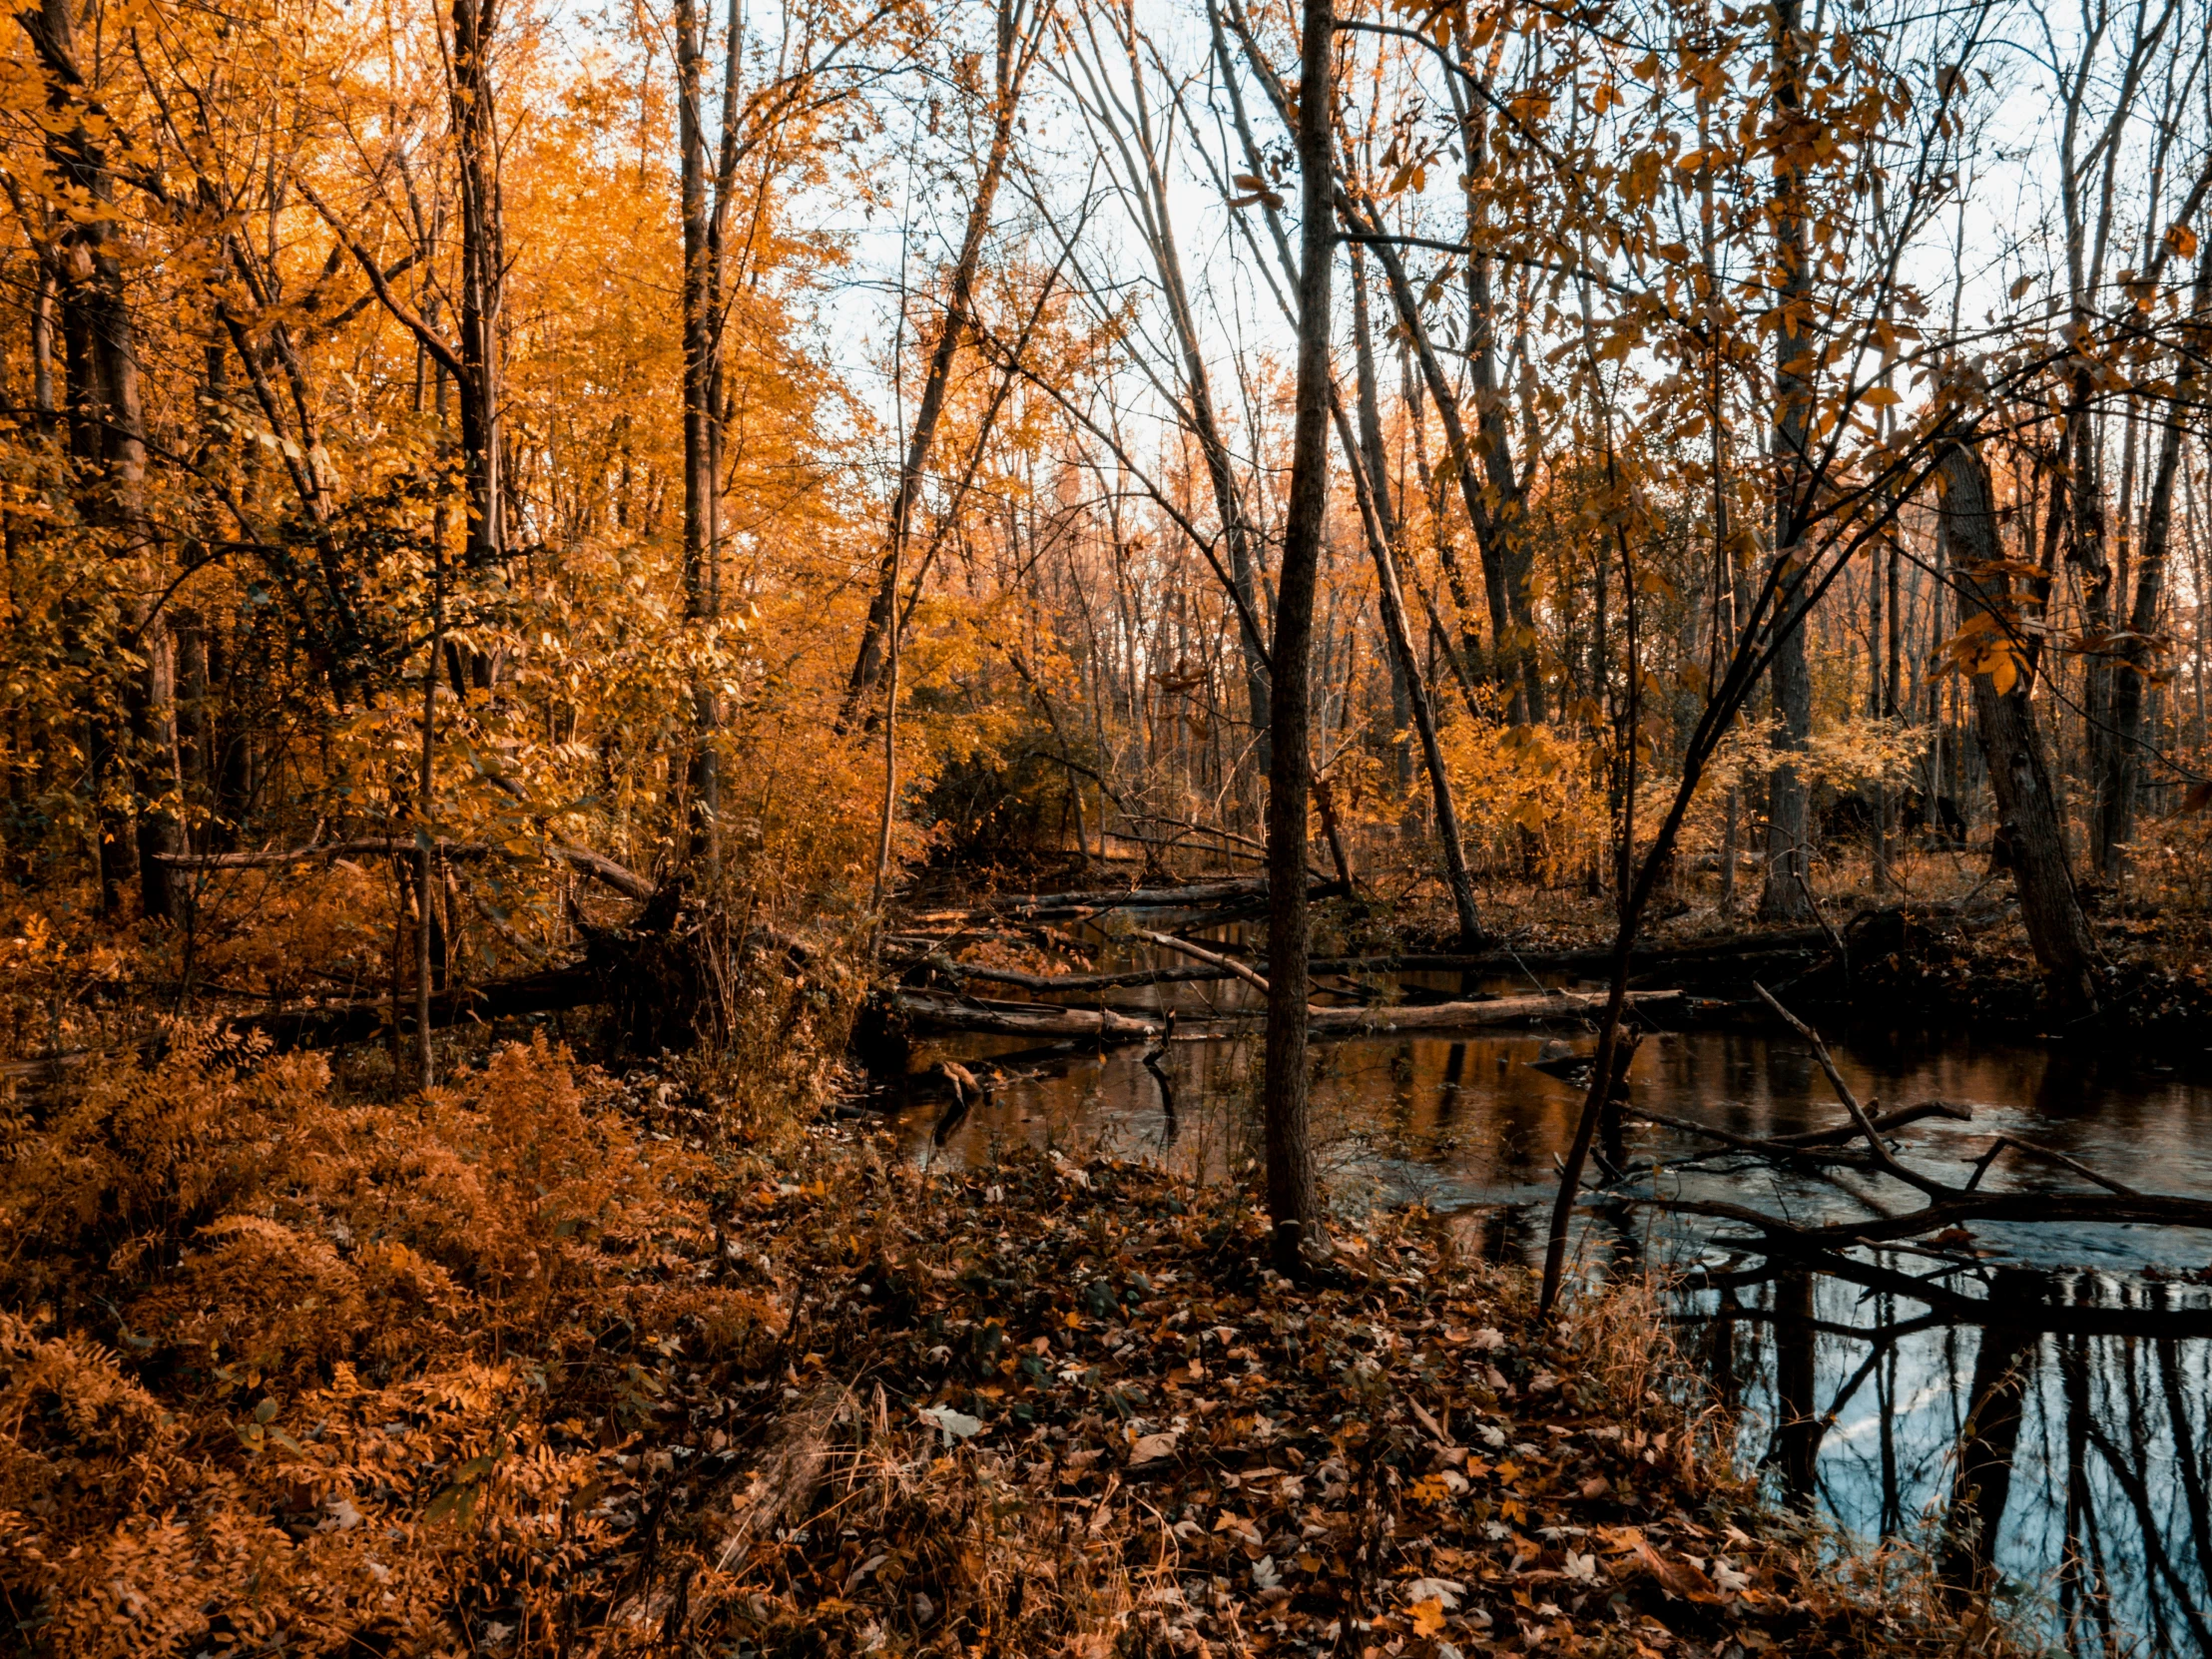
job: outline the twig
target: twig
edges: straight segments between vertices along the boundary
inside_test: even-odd
[[[2006,1135],[1998,1135],[1976,1163],[1963,1191],[1969,1193],[1976,1191],[1983,1176],[1996,1158],[2007,1148],[2029,1153],[2065,1168],[2119,1196],[2132,1199],[2143,1197],[2140,1191],[2104,1176],[2069,1156],[2052,1148]]]
[[[1855,1154],[1822,1152],[1818,1150],[1788,1146],[1773,1140],[1742,1136],[1732,1132],[1636,1107],[1624,1106],[1620,1108],[1623,1116],[1715,1141],[1726,1147],[1792,1162],[1828,1165],[1871,1171],[1879,1168],[1871,1160]]]

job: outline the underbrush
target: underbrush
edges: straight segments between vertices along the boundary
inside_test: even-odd
[[[183,1043],[154,1067],[110,1066],[46,1115],[14,1107],[0,1164],[0,1598],[25,1650],[75,1656],[236,1652],[1134,1655],[2002,1651],[2000,1633],[1959,1623],[1897,1558],[1839,1571],[1727,1465],[1725,1423],[1693,1403],[1641,1286],[1592,1295],[1540,1335],[1523,1273],[1470,1261],[1455,1227],[1415,1210],[1347,1233],[1322,1279],[1299,1287],[1266,1272],[1262,1226],[1237,1197],[1151,1168],[1023,1153],[977,1170],[935,1175],[889,1158],[887,1142],[809,1133],[735,1151],[685,1086],[614,1083],[542,1042],[511,1046],[429,1095],[378,1103],[336,1093],[321,1060]]]
[[[742,1346],[774,1313],[761,1299],[704,1290],[695,1276],[714,1251],[710,1170],[698,1148],[646,1127],[546,1045],[510,1046],[448,1087],[392,1105],[338,1100],[320,1058],[234,1053],[188,1042],[151,1070],[106,1068],[49,1119],[7,1122],[0,1189],[0,1595],[29,1640],[53,1652],[119,1655],[280,1642],[306,1650],[424,1651],[476,1626],[546,1617],[558,1578],[586,1566],[617,1535],[616,1517],[594,1503],[600,1451],[651,1422],[680,1344]]]

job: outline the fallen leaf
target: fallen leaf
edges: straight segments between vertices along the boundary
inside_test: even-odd
[[[1179,1440],[1179,1432],[1172,1430],[1139,1436],[1131,1446],[1128,1461],[1132,1467],[1167,1457],[1175,1453]]]
[[[944,1444],[949,1446],[956,1439],[962,1440],[973,1437],[982,1431],[985,1425],[979,1418],[947,1407],[917,1407],[917,1415],[941,1432]]]
[[[1696,1602],[1715,1603],[1721,1599],[1704,1573],[1684,1561],[1670,1560],[1639,1537],[1633,1547],[1634,1556],[1652,1575],[1669,1595]]]

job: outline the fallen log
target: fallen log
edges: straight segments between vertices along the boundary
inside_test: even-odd
[[[1088,1037],[1113,1042],[1148,1040],[1163,1033],[1164,1024],[1115,1012],[1040,1004],[965,999],[917,991],[899,991],[890,998],[892,1008],[918,1030],[985,1034]],[[1602,1011],[1602,995],[1560,993],[1414,1007],[1311,1008],[1310,1028],[1317,1036],[1350,1037],[1416,1032],[1456,1032],[1587,1019]],[[1177,1040],[1197,1040],[1251,1029],[1266,1018],[1263,1009],[1198,1018],[1181,1017],[1174,1035]],[[1630,1005],[1647,1008],[1680,1000],[1679,990],[1630,992]]]
[[[1557,993],[1427,1005],[1313,1009],[1310,1016],[1311,1027],[1318,1032],[1344,1036],[1427,1031],[1448,1032],[1585,1020],[1603,1013],[1605,994]],[[1682,992],[1673,988],[1627,992],[1628,1006],[1645,1010],[1681,1001]]]
[[[1269,885],[1264,877],[1238,877],[1174,887],[1097,889],[1007,896],[977,905],[920,912],[905,918],[914,924],[939,924],[994,917],[1029,917],[1066,912],[1092,913],[1135,907],[1189,909],[1265,897]],[[1309,894],[1317,898],[1343,893],[1341,880],[1315,878],[1309,882]]]
[[[1158,1025],[1107,1009],[1087,1009],[1046,1004],[964,999],[903,990],[889,999],[891,1008],[913,1028],[926,1031],[1051,1038],[1075,1037],[1115,1043],[1151,1040],[1160,1033]]]
[[[553,1012],[604,1002],[608,994],[602,977],[585,965],[570,964],[473,986],[456,987],[433,995],[430,1006],[433,1028]],[[268,1035],[279,1048],[335,1046],[368,1039],[385,1029],[392,1015],[388,996],[340,1001],[289,1005],[228,1019],[218,1028],[232,1036]],[[411,1026],[414,1009],[411,1002],[400,1010],[403,1023]]]
[[[1084,995],[1111,989],[1136,988],[1179,982],[1214,982],[1234,977],[1227,969],[1201,965],[1140,969],[1106,973],[1053,975],[953,962],[940,956],[932,956],[915,965],[928,967],[950,978],[996,984],[1038,992]]]
[[[497,981],[440,991],[430,999],[430,1016],[433,1029],[468,1021],[488,1022],[597,1004],[608,999],[604,977],[581,964],[569,964]],[[387,1029],[393,1013],[389,995],[287,1004],[214,1021],[211,1029],[219,1041],[243,1042],[263,1036],[276,1049],[335,1046],[371,1039]],[[52,1056],[0,1065],[0,1082],[56,1082],[69,1072],[103,1061],[133,1056],[141,1060],[156,1058],[167,1050],[174,1037],[165,1031],[122,1046],[68,1051]],[[411,999],[399,1009],[403,1024],[411,1027],[415,1008]]]

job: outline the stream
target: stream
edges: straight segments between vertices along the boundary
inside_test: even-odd
[[[1575,1254],[1584,1275],[1663,1273],[1680,1342],[1736,1417],[1742,1466],[1760,1468],[1778,1500],[1812,1507],[1856,1539],[1901,1538],[1933,1551],[1950,1573],[1994,1574],[1999,1599],[2073,1652],[2212,1655],[2212,1235],[2140,1226],[1981,1226],[1938,1249],[1860,1250],[1878,1289],[1827,1274],[1775,1272],[1713,1243],[1718,1227],[1607,1201],[1584,1217]],[[1562,1038],[1587,1051],[1589,1032],[1360,1037],[1315,1045],[1314,1131],[1332,1201],[1342,1206],[1417,1199],[1466,1221],[1492,1257],[1540,1262],[1545,1216],[1583,1092],[1531,1064]],[[1944,1031],[1858,1032],[1828,1042],[1860,1100],[1898,1107],[1935,1099],[1971,1108],[1970,1122],[1932,1117],[1899,1132],[1902,1156],[1955,1180],[2000,1131],[2032,1137],[2127,1185],[2173,1194],[2212,1194],[2212,1064],[2173,1072],[2086,1043],[2002,1044]],[[914,1052],[915,1073],[943,1057],[1002,1066],[989,1096],[938,1138],[942,1098],[914,1099],[897,1120],[906,1153],[917,1161],[974,1162],[1013,1142],[1167,1162],[1202,1180],[1226,1179],[1257,1153],[1258,1035],[1171,1041],[1154,1070],[1140,1048],[1027,1050],[1015,1039],[944,1038]],[[1836,1127],[1845,1115],[1805,1041],[1781,1026],[1654,1032],[1637,1053],[1629,1083],[1637,1107],[1758,1137]],[[1678,1131],[1632,1126],[1626,1151],[1655,1171],[1622,1191],[1734,1202],[1815,1224],[1869,1214],[1832,1185],[1711,1150]],[[1116,991],[1113,1007],[1194,1012],[1254,1007],[1258,994],[1235,981]],[[1530,989],[1519,982],[1407,973],[1393,983],[1416,999]],[[2065,1172],[2005,1159],[1987,1185],[2079,1189]],[[1954,1297],[1935,1307],[1897,1291],[1899,1273],[1945,1285]],[[1158,960],[1106,941],[1101,967]]]

